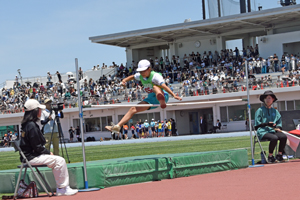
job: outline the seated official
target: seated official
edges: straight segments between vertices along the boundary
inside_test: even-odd
[[[278,110],[272,108],[272,105],[277,99],[273,92],[269,90],[270,91],[265,91],[263,95],[260,96],[260,101],[264,102],[264,106],[263,106],[256,111],[255,116],[255,129],[257,130],[257,134],[259,138],[259,140],[265,139],[270,141],[269,148],[268,162],[273,163],[277,161],[281,162],[284,161],[282,155],[285,145],[286,145],[287,137],[284,133],[280,132],[282,128],[282,121],[281,116]],[[279,146],[278,154],[276,156],[276,160],[273,155],[274,150],[277,144],[278,140],[280,141]]]
[[[216,125],[217,126],[213,126],[213,133],[216,133],[216,129],[219,129],[220,131],[221,127],[221,123],[218,118]]]
[[[78,190],[69,188],[69,178],[68,169],[64,158],[54,155],[44,147],[46,141],[37,123],[41,117],[41,113],[46,107],[34,99],[28,99],[24,105],[25,109],[25,113],[23,119],[21,123],[22,134],[20,136],[20,147],[24,154],[27,159],[31,165],[46,165],[51,168],[56,182],[56,196],[67,195],[72,195],[77,194]],[[22,158],[21,156],[21,162],[24,162]]]

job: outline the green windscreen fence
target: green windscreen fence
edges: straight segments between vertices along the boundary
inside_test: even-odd
[[[151,181],[158,181],[164,179],[169,179],[207,173],[244,168],[248,167],[248,158],[246,149],[237,149],[235,150],[230,150],[206,152],[198,152],[173,154],[153,155],[123,158],[95,161],[87,162],[87,167],[88,183],[89,187],[100,187],[102,188]],[[0,171],[0,193],[9,193],[13,192],[18,176],[19,170],[15,169],[16,170],[10,170]],[[84,178],[83,163],[73,163],[68,165],[70,180],[70,186],[74,188],[84,189]],[[52,171],[48,168],[41,168],[40,170],[54,191],[56,186]],[[29,183],[31,180],[35,180],[40,191],[42,191],[41,187],[35,179],[29,169],[24,180]]]

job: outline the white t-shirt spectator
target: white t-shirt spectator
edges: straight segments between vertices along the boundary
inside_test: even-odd
[[[196,89],[199,90],[200,88],[200,81],[197,81],[196,84]]]
[[[165,82],[167,83],[165,84],[169,84],[170,80],[167,78]]]
[[[286,62],[290,62],[290,57],[289,56],[285,56],[285,60]]]

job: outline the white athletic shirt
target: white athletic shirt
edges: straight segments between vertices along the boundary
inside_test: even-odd
[[[163,85],[161,84],[165,83],[164,78],[158,73],[156,73],[153,75],[152,82],[154,85]],[[141,77],[140,73],[136,73],[134,76],[135,80],[136,80],[140,81],[140,77]],[[146,78],[145,80],[147,80]]]

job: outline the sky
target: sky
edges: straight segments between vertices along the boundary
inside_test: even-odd
[[[96,0],[9,0],[0,0],[0,86],[7,80],[13,80],[19,68],[23,78],[41,76],[46,76],[47,70],[53,75],[57,70],[61,73],[65,73],[69,71],[75,71],[75,58],[78,58],[79,65],[84,71],[90,69],[95,65],[104,63],[110,65],[113,61],[119,64],[126,64],[126,59],[125,48],[115,47],[106,45],[91,43],[89,37],[109,34],[154,27],[180,23],[189,18],[193,21],[202,20],[202,0],[196,0]],[[263,10],[277,7],[281,7],[276,0],[255,0],[256,6],[262,5]]]

